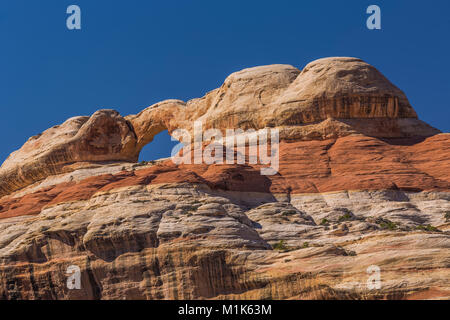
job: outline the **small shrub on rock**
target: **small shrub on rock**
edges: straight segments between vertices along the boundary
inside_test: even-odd
[[[284,240],[280,240],[279,242],[274,245],[273,244],[273,248],[274,250],[285,251],[288,249],[286,245]]]

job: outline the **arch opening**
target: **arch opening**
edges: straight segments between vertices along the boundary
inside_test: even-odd
[[[168,130],[165,130],[154,136],[153,140],[145,145],[141,150],[139,156],[139,161],[149,161],[156,160],[164,158],[168,158],[171,157],[171,153],[173,149],[179,142],[178,140],[173,141],[171,136],[169,135]]]

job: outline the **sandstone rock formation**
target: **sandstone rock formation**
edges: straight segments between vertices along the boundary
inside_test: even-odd
[[[302,72],[294,67],[286,65],[273,65],[245,69],[229,76],[221,87],[208,93],[204,97],[185,102],[178,100],[166,100],[151,106],[137,115],[131,115],[124,118],[113,110],[100,110],[90,117],[79,117],[70,119],[60,126],[56,126],[31,139],[19,150],[11,154],[0,169],[0,197],[51,175],[73,170],[73,163],[108,161],[136,161],[141,149],[153,140],[154,136],[164,130],[172,131],[180,128],[192,130],[194,121],[202,121],[204,129],[213,128],[224,130],[229,128],[260,129],[267,127],[278,127],[283,140],[320,140],[345,136],[357,133],[383,138],[425,137],[436,135],[439,131],[420,121],[402,91],[395,87],[372,66],[356,58],[326,58],[309,63]]]
[[[450,134],[442,133],[420,121],[404,94],[371,66],[356,58],[326,58],[309,63],[302,71],[287,65],[273,65],[247,69],[231,74],[221,87],[191,101],[167,100],[156,104],[135,115],[123,117],[113,110],[100,110],[90,117],[76,117],[29,139],[21,149],[11,154],[0,169],[0,299],[7,299],[327,299],[450,299]],[[140,151],[161,130],[191,129],[195,120],[203,121],[204,129],[253,128],[278,127],[281,135],[279,173],[271,176],[261,176],[258,164],[175,164],[169,159],[143,164],[136,163]],[[74,265],[81,269],[81,289],[71,291],[66,285],[68,267]],[[378,290],[367,286],[367,268],[374,265],[380,267],[382,283]]]
[[[53,127],[38,135],[32,137],[18,150],[12,153],[2,165],[0,171],[0,195],[4,195],[52,175],[73,170],[72,164],[86,162],[125,161],[137,161],[139,153],[136,149],[136,136],[131,125],[115,110],[101,110],[96,112],[90,117],[76,117],[69,119],[62,124]]]
[[[202,98],[190,100],[186,103],[176,100],[168,100],[154,105],[135,116],[127,116],[137,131],[143,126],[159,126],[160,130],[168,129],[170,132],[177,128],[191,128],[194,121],[202,121],[205,129],[209,128],[228,129],[226,128],[259,129],[267,127],[279,127],[282,131],[282,139],[321,139],[359,133],[377,137],[397,137],[430,136],[440,132],[420,121],[403,92],[393,85],[373,67],[359,59],[351,58],[328,58],[315,61],[309,64],[301,71],[289,65],[274,65],[250,68],[231,74],[225,81],[221,87],[208,93]],[[138,137],[152,137],[155,131],[145,129]]]

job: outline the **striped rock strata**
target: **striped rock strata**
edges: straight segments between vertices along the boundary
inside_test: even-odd
[[[442,133],[420,121],[404,94],[371,66],[355,58],[328,58],[312,62],[301,71],[291,66],[275,65],[246,69],[229,76],[221,87],[186,103],[176,100],[163,101],[135,115],[123,117],[113,110],[100,110],[90,117],[73,118],[30,139],[7,159],[0,170],[0,298],[5,299],[345,299],[449,299],[450,292],[450,134]],[[279,173],[272,176],[261,176],[258,165],[176,165],[169,159],[147,164],[136,164],[140,150],[161,130],[192,129],[193,120],[201,120],[206,128],[279,128],[281,136]],[[70,266],[80,267],[81,288],[71,290],[66,286]],[[380,287],[374,287],[369,282],[373,265],[380,270]]]

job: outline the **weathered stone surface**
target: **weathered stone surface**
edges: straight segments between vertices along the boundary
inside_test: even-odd
[[[418,118],[403,92],[396,87],[377,70],[373,67],[358,58],[326,58],[317,60],[310,63],[304,68],[299,76],[290,85],[274,102],[276,106],[274,120],[277,124],[293,124],[312,123],[324,120],[328,118],[356,119],[363,118]]]
[[[185,105],[182,101],[168,100],[154,105],[135,116],[128,116],[141,140],[148,141],[157,133],[165,129],[172,131],[178,128],[192,130],[193,121],[202,121],[204,129],[215,128],[224,130],[228,128],[257,129],[268,127],[280,127],[282,139],[304,140],[334,138],[359,133],[376,137],[397,137],[430,136],[440,132],[436,129],[419,120],[403,92],[392,84],[374,67],[357,58],[328,58],[317,60],[309,64],[301,71],[289,65],[273,65],[250,68],[232,74],[226,79],[221,87],[208,93],[202,98],[190,100]]]
[[[282,144],[281,176],[272,176],[269,183],[258,182],[259,171],[248,166],[174,166],[167,162],[142,167],[130,164],[95,166],[52,177],[1,200],[0,273],[7,283],[0,287],[0,295],[4,298],[88,299],[101,298],[107,299],[238,298],[340,298],[449,298],[449,258],[447,252],[450,245],[449,225],[450,194],[448,185],[435,186],[449,180],[448,171],[433,170],[437,167],[447,168],[449,157],[431,155],[442,148],[437,142],[449,143],[443,134],[415,144],[390,144],[377,139],[357,136],[340,138],[335,142],[326,141],[304,142]],[[83,290],[69,291],[65,286],[65,268],[74,264],[81,268]],[[368,276],[365,268],[376,264],[382,269],[383,285],[381,290],[368,290],[365,282]],[[345,191],[319,193],[331,186]],[[418,153],[422,155],[408,161],[403,155]],[[429,174],[413,169],[414,160]],[[347,147],[360,156],[355,158],[348,152]],[[391,186],[394,182],[404,190]],[[427,186],[429,191],[417,192]]]
[[[52,175],[73,170],[73,163],[117,161],[137,161],[139,154],[136,150],[136,137],[130,124],[114,110],[99,110],[90,117],[77,117],[69,119],[61,125],[52,127],[41,134],[30,138],[21,148],[10,155],[0,168],[0,197]]]
[[[90,117],[73,118],[32,138],[5,161],[0,170],[0,299],[387,299],[450,299],[450,134],[442,133],[419,120],[404,94],[371,66],[355,58],[328,58],[312,62],[301,71],[289,65],[275,65],[246,69],[229,76],[221,87],[191,101],[167,100],[124,118],[113,110],[100,110]],[[261,176],[260,165],[185,165],[176,165],[168,159],[146,164],[136,164],[140,149],[162,130],[192,129],[193,120],[201,120],[206,128],[251,128],[278,127],[281,135],[279,173],[272,176]],[[74,265],[81,268],[81,290],[69,290],[66,285],[68,267]],[[367,268],[374,265],[381,269],[381,289],[369,289]]]
[[[443,213],[450,210],[450,193],[427,192],[423,193],[406,193],[398,191],[366,191],[294,196],[290,202],[275,202],[270,194],[235,193],[211,189],[206,186],[183,183],[125,187],[107,192],[99,192],[88,200],[57,204],[46,207],[38,217],[19,217],[0,220],[2,232],[0,236],[0,297],[7,299],[68,299],[124,299],[272,298],[276,299],[295,298],[449,298],[449,225]],[[68,290],[65,285],[67,268],[75,264],[82,269],[82,290]],[[382,273],[382,289],[373,291],[367,288],[367,268],[371,265],[379,265]],[[421,231],[417,227],[424,224],[433,224],[441,231]],[[388,220],[396,224],[391,229],[382,223]],[[323,223],[325,216],[330,221]],[[282,240],[283,246],[276,246]]]
[[[178,100],[166,100],[155,104],[145,109],[136,115],[131,115],[126,117],[130,122],[137,136],[137,150],[139,151],[146,145],[152,141],[154,136],[162,131],[167,129],[171,132],[179,127],[184,122],[184,116],[185,102]]]
[[[356,58],[326,58],[309,63],[302,72],[294,67],[287,65],[273,65],[250,68],[231,74],[221,87],[210,92],[200,99],[194,99],[185,103],[179,100],[168,100],[157,103],[137,114],[122,118],[117,112],[110,110],[100,110],[90,117],[79,117],[70,119],[60,126],[56,126],[31,139],[19,150],[11,154],[0,169],[0,196],[8,194],[49,176],[73,170],[79,163],[109,161],[136,161],[141,149],[152,140],[155,135],[166,129],[171,133],[176,129],[192,130],[194,121],[202,121],[204,129],[215,128],[222,130],[238,128],[247,129],[261,129],[267,127],[279,127],[281,140],[294,140],[329,139],[360,133],[370,136],[383,138],[426,137],[439,133],[439,131],[420,121],[402,91],[392,84],[372,66]]]
[[[450,178],[448,174],[450,167],[450,134],[440,134],[422,141],[389,139],[382,140],[359,135],[327,140],[288,142],[280,142],[280,165],[279,174],[272,176],[262,176],[257,165],[175,165],[169,159],[152,166],[141,166],[123,163],[77,169],[72,172],[48,178],[39,183],[0,199],[0,218],[38,214],[45,206],[64,202],[90,199],[95,193],[130,186],[188,182],[208,185],[213,188],[238,192],[258,192],[282,195],[286,198],[295,194],[332,192],[346,190],[391,190],[416,191],[442,191],[446,192],[450,190]]]
[[[320,139],[344,136],[355,133],[378,137],[395,137],[430,136],[440,132],[418,119],[417,115],[403,92],[392,84],[375,68],[359,59],[353,58],[328,58],[317,60],[309,64],[301,71],[289,65],[274,65],[250,68],[231,74],[225,81],[221,87],[210,92],[200,99],[194,99],[187,102],[168,100],[150,107],[136,116],[129,116],[136,130],[152,136],[159,130],[169,129],[169,133],[177,128],[192,129],[193,121],[202,121],[205,128],[216,128],[224,130],[228,128],[257,129],[268,127],[282,127],[281,137],[285,139]],[[145,123],[144,129],[151,123],[159,125],[158,130],[152,129],[139,130],[141,123]]]

